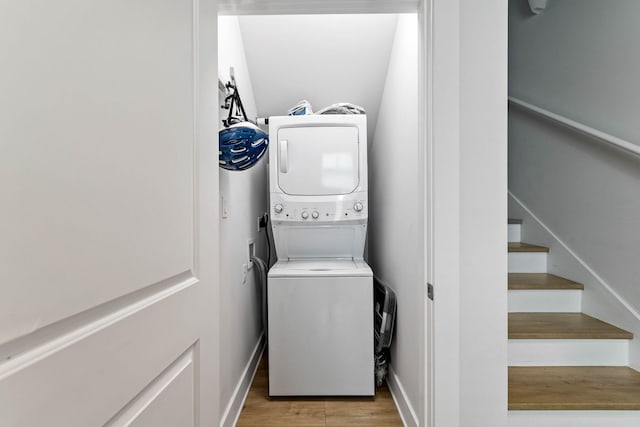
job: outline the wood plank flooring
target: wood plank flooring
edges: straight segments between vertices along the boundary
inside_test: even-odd
[[[632,339],[634,334],[582,313],[508,313],[508,339]]]
[[[508,273],[508,290],[583,290],[585,285],[552,274],[544,273]]]
[[[363,426],[380,427],[403,426],[390,393],[386,385],[377,389],[375,398],[268,398],[268,370],[265,356],[263,356],[252,384],[237,424],[238,427],[254,427],[261,426],[265,427],[316,426]]]
[[[569,366],[565,367],[509,367],[508,377],[509,385],[509,410],[640,410],[640,373],[628,367],[582,367]]]
[[[549,252],[549,248],[547,247],[520,242],[508,242],[508,252]]]

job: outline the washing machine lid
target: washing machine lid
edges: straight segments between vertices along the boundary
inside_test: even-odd
[[[373,273],[369,266],[363,260],[343,259],[334,259],[330,260],[324,259],[316,260],[300,260],[278,261],[269,271],[269,277],[308,277],[312,276],[335,277],[372,277]]]

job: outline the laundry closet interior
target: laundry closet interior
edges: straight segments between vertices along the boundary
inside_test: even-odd
[[[335,103],[350,102],[366,109],[368,176],[368,223],[364,257],[376,279],[392,288],[397,298],[397,316],[390,356],[391,369],[389,374],[399,385],[414,408],[423,407],[425,366],[424,341],[425,297],[423,293],[426,272],[425,233],[425,151],[421,120],[420,49],[420,27],[417,13],[366,13],[358,14],[258,15],[220,15],[218,21],[218,59],[219,97],[222,105],[227,94],[222,86],[234,79],[249,120],[287,115],[288,110],[302,100],[308,100],[314,112]],[[252,254],[267,261],[267,229],[260,226],[260,218],[271,211],[269,189],[269,153],[251,168],[239,171],[219,169],[220,218],[221,384],[220,406],[225,417],[235,411],[242,388],[264,346],[261,287],[258,269],[250,259]],[[275,247],[271,246],[270,265],[276,262]],[[270,134],[270,150],[276,149],[276,139]],[[269,223],[268,237],[273,246],[273,233]],[[220,118],[226,118],[229,112],[221,107]]]

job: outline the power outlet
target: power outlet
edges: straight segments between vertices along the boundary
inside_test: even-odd
[[[268,223],[268,215],[266,212],[257,218],[258,222],[258,231],[259,233],[262,229],[267,227]]]
[[[228,218],[228,213],[227,202],[224,196],[221,195],[220,201],[221,217],[224,219]]]
[[[246,284],[247,280],[248,273],[248,269],[247,264],[243,264],[242,267],[242,276],[241,276],[243,285],[244,284]]]
[[[248,241],[248,253],[247,264],[245,264],[249,267],[246,269],[250,270],[253,268],[254,264],[251,258],[255,256],[255,240],[251,239],[249,240]]]

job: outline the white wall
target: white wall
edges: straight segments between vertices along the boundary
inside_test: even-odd
[[[423,303],[421,298],[423,277],[420,265],[424,264],[423,238],[418,232],[420,228],[418,213],[422,197],[418,192],[419,184],[418,168],[421,161],[418,155],[418,48],[417,15],[400,15],[398,22],[386,76],[374,139],[370,140],[369,155],[370,214],[368,236],[368,260],[375,274],[381,281],[394,289],[397,297],[398,310],[395,335],[391,351],[391,365],[417,415],[423,404],[423,398],[420,394],[421,350]]]
[[[430,12],[433,25],[429,30],[428,62],[430,70],[428,109],[432,113],[426,137],[430,142],[428,154],[431,199],[428,211],[430,227],[429,246],[433,267],[427,274],[434,286],[434,339],[435,425],[451,427],[466,426],[491,427],[505,426],[507,422],[507,254],[506,158],[507,2],[479,2],[475,0],[433,0]]]
[[[435,413],[425,414],[425,397],[420,387],[424,355],[421,349],[422,310],[425,291],[421,269],[426,258],[420,236],[415,232],[421,229],[416,214],[422,210],[418,167],[424,167],[419,159],[418,118],[409,107],[401,110],[397,106],[417,105],[417,88],[410,85],[408,76],[416,76],[415,37],[407,21],[399,21],[382,100],[375,138],[370,151],[371,177],[371,212],[369,236],[369,260],[378,276],[395,287],[398,294],[398,321],[392,357],[393,367],[418,418],[428,417],[435,420],[435,425],[495,427],[507,424],[507,255],[506,251],[507,187],[506,83],[507,79],[507,1],[491,3],[464,0],[433,3],[430,13],[434,26],[427,29],[432,81],[427,87],[430,97],[427,104],[433,115],[426,134],[432,145],[428,151],[428,186],[433,199],[428,208],[432,233],[429,237],[433,270],[427,272],[434,285]]]
[[[546,11],[536,16],[529,12],[526,0],[509,0],[510,11],[509,94],[518,97],[587,125],[640,144],[640,129],[637,125],[637,119],[640,108],[640,86],[636,78],[640,75],[640,57],[638,51],[640,3],[635,0],[600,1],[596,0],[572,0],[550,1]]]
[[[509,188],[541,221],[599,276],[585,275],[584,311],[634,331],[640,330],[640,321],[635,313],[640,312],[640,289],[637,285],[640,274],[637,253],[640,236],[637,220],[640,216],[640,161],[600,145],[586,137],[558,127],[512,107],[509,118]],[[619,137],[640,144],[640,130],[637,125],[637,116],[640,109],[640,86],[637,81],[640,70],[640,58],[636,53],[640,30],[636,19],[640,11],[640,2],[623,0],[607,2],[591,0],[570,0],[551,2],[545,13],[534,17],[528,13],[525,0],[510,0],[510,94]],[[577,274],[557,253],[552,245],[550,270],[558,274]],[[640,368],[640,348],[635,339],[630,354],[630,364]],[[523,224],[523,239],[538,235]]]
[[[315,111],[337,102],[350,102],[365,107],[369,121],[368,134],[373,136],[396,21],[396,15],[380,14],[344,15],[340,14],[316,15],[242,16],[240,22],[260,116],[286,115],[288,109],[301,99],[310,101]]]
[[[433,308],[434,374],[434,426],[460,426],[460,305],[459,301],[460,285],[460,125],[460,5],[458,0],[434,1],[427,31],[427,63],[431,63],[431,81],[427,81],[428,100],[427,109],[431,111],[431,122],[427,124],[427,137],[430,142],[428,164],[428,186],[431,196],[427,210],[431,227],[429,238],[429,257],[432,267],[427,273],[435,292]]]
[[[220,222],[220,255],[221,340],[221,407],[223,411],[236,396],[232,396],[262,332],[261,309],[261,293],[257,268],[250,270],[243,282],[243,272],[247,265],[248,247],[248,240],[252,239],[256,242],[257,255],[266,261],[266,247],[264,231],[258,232],[257,218],[267,210],[267,183],[266,156],[256,165],[246,171],[230,171],[220,168],[220,192],[222,211]],[[230,66],[234,67],[236,80],[245,109],[250,119],[256,117],[256,105],[237,17],[219,17],[219,39],[218,48],[220,76],[226,83]],[[221,110],[220,114],[226,116],[228,110]]]
[[[461,0],[460,16],[460,288],[460,426],[502,426],[506,425],[507,391],[507,222],[507,105],[507,1],[481,2],[474,0]]]
[[[235,77],[244,107],[248,117],[251,120],[255,119],[257,111],[256,99],[254,93],[254,87],[249,65],[247,61],[247,54],[244,41],[239,22],[239,18],[234,16],[220,16],[218,19],[218,62],[219,78],[225,83],[230,79],[230,67],[234,67]],[[224,119],[228,113],[228,110],[224,110],[226,113]]]

